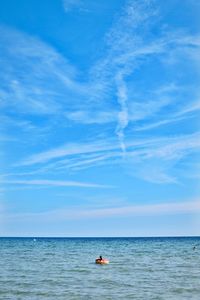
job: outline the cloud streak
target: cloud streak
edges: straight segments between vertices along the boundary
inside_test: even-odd
[[[129,1],[121,14],[113,25],[106,37],[107,45],[107,57],[105,57],[94,67],[93,74],[101,72],[101,79],[103,84],[107,89],[109,86],[105,81],[105,77],[109,77],[109,80],[115,89],[119,106],[118,118],[118,122],[116,130],[122,152],[125,153],[126,149],[124,138],[124,131],[129,124],[128,103],[127,87],[125,78],[132,74],[134,70],[136,61],[135,60],[136,55],[131,56],[129,55],[131,47],[136,50],[141,43],[141,38],[137,31],[139,27],[143,27],[145,22],[154,15],[155,12],[151,9],[148,1],[138,2],[140,1]],[[114,81],[111,79],[114,78]]]
[[[69,61],[66,57],[62,56],[58,51],[38,38],[30,36],[22,32],[6,27],[0,27],[1,38],[0,38],[2,46],[0,50],[0,53],[3,58],[1,65],[0,77],[2,81],[0,93],[2,102],[2,106],[4,110],[9,109],[9,113],[17,110],[18,114],[44,115],[62,115],[63,109],[68,102],[66,96],[74,96],[75,99],[78,95],[87,95],[87,88],[76,80],[77,70]],[[15,51],[12,51],[14,45]]]
[[[197,140],[200,134],[180,134],[168,135],[163,132],[156,133],[156,138],[149,138],[148,135],[151,130],[174,125],[178,122],[186,122],[199,111],[199,102],[195,91],[196,85],[184,83],[184,89],[176,77],[165,78],[157,83],[148,81],[151,76],[144,76],[149,79],[143,82],[143,70],[146,66],[154,65],[150,72],[155,70],[156,64],[159,64],[159,71],[165,73],[173,64],[179,66],[180,61],[184,64],[183,58],[191,49],[196,51],[200,48],[199,36],[173,30],[157,30],[155,36],[154,31],[157,20],[155,16],[159,13],[154,5],[154,1],[127,1],[123,9],[115,17],[112,25],[105,35],[103,51],[99,55],[100,59],[88,67],[84,75],[84,80],[81,80],[80,71],[64,56],[51,46],[37,38],[9,28],[0,27],[2,44],[1,53],[5,61],[2,65],[1,77],[3,82],[2,87],[6,85],[4,75],[6,73],[7,88],[0,91],[3,106],[7,114],[11,112],[27,116],[25,121],[15,120],[9,122],[15,127],[28,132],[36,132],[35,136],[39,139],[38,131],[46,126],[42,123],[37,124],[28,120],[29,115],[39,115],[46,119],[48,126],[45,138],[54,130],[63,137],[58,141],[62,146],[49,147],[49,143],[43,144],[46,150],[30,155],[30,147],[24,157],[13,167],[36,168],[28,173],[36,174],[42,172],[46,173],[56,170],[60,172],[66,169],[78,171],[97,166],[123,163],[120,156],[120,151],[126,155],[127,161],[134,166],[141,163],[142,169],[145,163],[158,159],[161,167],[157,169],[163,182],[176,182],[176,178],[165,173],[162,166],[167,160],[175,162],[196,152],[199,147]],[[86,144],[75,140],[76,128],[83,125],[88,129],[92,128],[93,138]],[[66,10],[77,7],[80,1],[65,1]],[[138,175],[149,181],[143,170]],[[63,132],[67,128],[68,132],[73,132],[66,137]],[[8,117],[4,117],[4,124],[8,127]],[[96,138],[100,132],[104,134],[103,138]],[[53,123],[54,116],[57,121]],[[65,142],[70,137],[71,141]],[[43,167],[37,168],[42,163]],[[128,164],[124,159],[124,165]],[[8,62],[11,62],[8,69]]]
[[[118,125],[116,131],[117,135],[119,139],[120,145],[123,153],[125,154],[126,150],[126,148],[124,140],[124,131],[125,129],[128,125],[129,119],[128,115],[127,102],[127,94],[126,85],[123,79],[123,76],[118,74],[116,80],[118,101],[121,108],[121,109],[118,114]]]
[[[114,23],[106,37],[107,47],[107,54],[93,67],[92,72],[93,77],[97,80],[108,93],[116,93],[116,97],[119,105],[118,118],[118,122],[116,130],[123,153],[125,149],[124,140],[125,136],[124,132],[128,125],[140,120],[145,121],[152,117],[157,116],[157,125],[167,126],[170,122],[169,114],[165,116],[168,121],[162,122],[159,113],[169,105],[175,110],[180,108],[175,104],[180,100],[183,107],[185,95],[180,96],[179,88],[171,89],[172,94],[168,95],[170,91],[164,90],[158,95],[153,95],[155,101],[147,101],[147,98],[152,95],[153,90],[148,91],[144,86],[145,92],[137,100],[137,87],[131,94],[129,81],[134,87],[135,82],[130,79],[139,70],[154,59],[163,69],[164,73],[168,63],[169,53],[173,53],[173,57],[179,57],[181,52],[181,58],[186,56],[185,50],[190,51],[191,47],[199,48],[199,35],[191,36],[184,32],[168,31],[165,32],[161,30],[156,36],[150,37],[150,31],[154,28],[156,21],[155,16],[159,14],[154,1],[128,1],[123,10]],[[176,118],[176,123],[183,119]],[[175,119],[171,119],[173,124]],[[142,126],[144,131],[146,126]],[[175,82],[178,79],[174,78]],[[148,126],[147,130],[151,129]],[[194,86],[191,90],[193,92]]]
[[[112,140],[93,142],[68,144],[43,152],[28,157],[14,165],[16,170],[20,168],[20,171],[8,174],[7,178],[16,178],[19,176],[34,176],[38,174],[61,174],[67,170],[74,172],[79,172],[86,169],[97,168],[101,166],[123,166],[127,173],[132,176],[147,181],[158,184],[179,184],[180,170],[179,162],[186,160],[190,157],[198,155],[200,147],[200,133],[197,132],[192,134],[152,138],[141,138],[133,141],[129,138],[126,143],[126,160],[121,156],[120,145],[116,140]],[[173,171],[175,165],[178,173]],[[26,172],[27,167],[28,171]]]
[[[159,157],[165,159],[172,159],[178,155],[186,153],[189,151],[194,151],[200,147],[200,132],[186,135],[178,135],[174,137],[163,137],[143,139],[139,139],[134,141],[128,140],[127,145],[127,154],[137,155],[135,156],[141,155],[142,157],[147,159],[151,157]],[[105,153],[105,158],[111,157],[119,154],[119,146],[115,140],[109,140],[105,143],[104,141],[72,144],[66,144],[62,146],[46,151],[33,155],[29,157],[18,163],[19,166],[25,166],[32,165],[40,163],[46,163],[51,160],[65,158],[63,157],[79,156],[83,154],[89,155],[90,154],[94,155],[98,157],[98,154],[102,154]],[[94,156],[94,161],[96,159]]]
[[[111,188],[111,186],[101,185],[100,184],[88,183],[72,181],[67,181],[49,180],[4,180],[0,183],[4,184],[19,185],[25,185],[34,186],[34,185],[38,186],[62,187],[72,187],[89,188]]]
[[[7,214],[6,218],[9,220],[31,220],[47,222],[51,222],[68,220],[91,219],[102,218],[102,219],[114,217],[126,217],[158,216],[178,214],[200,214],[200,200],[191,200],[193,201],[183,202],[163,203],[159,204],[139,205],[134,205],[130,206],[94,209],[75,209],[77,210],[69,209],[65,209],[49,211],[39,213],[13,214]]]
[[[63,0],[63,5],[66,12],[69,12],[73,10],[74,9],[80,8],[79,9],[83,6],[83,1],[81,0]]]

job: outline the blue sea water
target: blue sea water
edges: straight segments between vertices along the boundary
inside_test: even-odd
[[[98,300],[125,299],[168,299],[172,300],[187,299],[200,299],[200,237],[190,238],[185,238],[35,238],[0,238],[0,299],[4,300],[17,299],[34,300],[47,299],[58,300],[93,299]],[[110,260],[110,265],[96,265],[94,259],[100,255]]]

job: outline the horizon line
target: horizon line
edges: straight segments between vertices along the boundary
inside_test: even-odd
[[[45,238],[43,239],[48,238],[56,239],[72,238],[76,239],[81,238],[102,238],[200,238],[200,235],[161,235],[143,236],[36,236],[32,235],[34,236],[0,236],[0,240],[2,238],[28,238],[26,239],[32,238],[34,239]]]

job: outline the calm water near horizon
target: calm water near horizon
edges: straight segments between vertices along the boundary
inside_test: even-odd
[[[57,300],[100,299],[106,300],[111,299],[172,299],[176,300],[183,299],[200,299],[200,237],[179,237],[177,238],[35,238],[0,238],[0,300],[16,299],[34,300],[47,299]],[[110,265],[95,265],[94,260],[100,255],[110,260]]]

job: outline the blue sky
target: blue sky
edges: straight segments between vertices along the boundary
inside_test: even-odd
[[[1,146],[0,157],[1,164],[0,213],[0,236],[147,236],[170,235],[200,235],[200,205],[199,194],[200,162],[199,158],[200,140],[200,123],[199,119],[200,103],[199,87],[200,81],[200,54],[200,2],[192,0],[171,0],[167,1],[135,0],[130,1],[120,0],[101,1],[83,0],[8,0],[0,3],[0,94],[1,116],[0,139]]]

